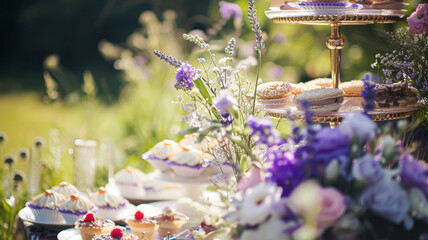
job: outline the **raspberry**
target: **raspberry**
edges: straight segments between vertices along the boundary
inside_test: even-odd
[[[112,230],[110,235],[112,236],[110,237],[123,237],[123,232],[120,228],[116,228]]]
[[[202,221],[200,225],[201,225],[201,227],[207,226],[208,225],[204,222],[206,221]]]
[[[135,216],[135,219],[143,219],[144,218],[144,214],[140,211],[137,211],[134,216]]]
[[[84,219],[85,222],[91,222],[95,221],[95,218],[93,213],[87,213]]]

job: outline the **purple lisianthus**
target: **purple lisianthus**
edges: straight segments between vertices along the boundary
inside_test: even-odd
[[[358,113],[347,116],[339,127],[340,130],[351,138],[355,136],[356,137],[357,137],[359,141],[364,143],[376,137],[376,131],[377,125],[366,115],[361,113]]]
[[[314,156],[313,157],[316,163],[320,163],[327,167],[331,160],[336,159],[339,161],[339,169],[344,170],[346,167],[348,158],[350,150],[350,137],[342,132],[339,128],[324,128],[316,133],[312,146],[314,151]]]
[[[268,161],[272,161],[271,167],[267,169],[268,175],[268,181],[274,182],[283,189],[282,196],[289,196],[294,189],[305,179],[304,172],[301,165],[296,160],[293,153],[279,149],[271,149],[265,155]]]
[[[236,106],[236,100],[230,94],[228,91],[221,91],[219,95],[215,98],[213,100],[213,104],[217,110],[219,114],[223,116],[223,117],[227,116],[226,117],[230,114],[230,110],[235,104]]]
[[[178,84],[182,87],[189,90],[193,88],[194,84],[193,81],[200,77],[199,76],[197,69],[194,68],[186,61],[177,69],[176,74],[176,79]]]
[[[241,8],[240,9],[239,5],[231,3],[224,1],[220,1],[219,4],[220,8],[219,10],[223,19],[228,19],[232,17],[241,19],[240,18],[243,16]]]
[[[362,193],[359,200],[361,206],[369,209],[378,215],[388,220],[397,224],[401,223],[405,219],[410,208],[406,193],[402,188],[399,183],[387,177],[386,176],[383,180],[376,183],[368,186]]]
[[[352,168],[352,175],[356,180],[360,180],[369,183],[374,183],[380,180],[381,180],[384,175],[383,169],[379,162],[375,160],[373,156],[369,154],[367,154],[362,157],[356,160]]]
[[[415,35],[418,34],[423,34],[428,33],[428,4],[419,4],[415,11],[407,18],[407,21],[409,25],[410,30],[409,28],[410,33]]]
[[[410,153],[406,152],[401,155],[400,160],[402,167],[400,175],[402,182],[406,185],[410,187],[414,187],[419,188],[428,198],[428,170],[426,166],[421,162],[415,160]]]
[[[261,144],[265,144],[269,146],[270,147],[276,145],[280,145],[286,142],[285,141],[282,137],[281,137],[279,132],[275,129],[274,130],[273,124],[269,117],[267,117],[263,118],[263,119],[252,116],[250,116],[248,121],[247,124],[251,129],[251,135],[253,136],[257,143]]]

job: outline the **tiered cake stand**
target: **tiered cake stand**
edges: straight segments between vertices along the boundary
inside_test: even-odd
[[[296,23],[316,25],[329,25],[331,29],[331,35],[327,37],[326,44],[331,51],[330,59],[331,65],[331,76],[334,88],[338,88],[340,83],[341,51],[345,45],[345,41],[341,34],[341,27],[344,25],[364,25],[378,23],[394,23],[404,16],[405,10],[355,9],[324,9],[302,10],[281,10],[278,8],[272,8],[265,12],[268,18],[272,19],[274,23]],[[313,121],[321,123],[330,123],[331,126],[336,126],[341,122],[343,118],[351,113],[363,111],[360,106],[362,99],[345,98],[345,101],[340,109],[336,112],[332,112],[316,113]],[[381,121],[408,118],[417,110],[418,105],[400,108],[377,109],[369,113],[374,121]],[[304,120],[304,112],[298,110],[296,106],[289,105],[286,109],[265,109],[268,116],[280,118],[291,118],[299,120]]]

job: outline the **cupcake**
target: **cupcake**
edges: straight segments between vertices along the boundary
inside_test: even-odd
[[[95,205],[98,209],[97,216],[102,219],[110,219],[114,221],[119,220],[125,218],[128,212],[128,201],[119,196],[118,196],[107,191],[105,188],[101,187],[97,192],[91,195],[91,200]]]
[[[53,187],[52,190],[58,193],[63,195],[67,198],[70,198],[71,195],[80,193],[80,191],[73,185],[69,183],[64,181],[65,182],[61,182],[58,186]]]
[[[122,196],[126,198],[137,199],[141,198],[145,196],[145,191],[143,185],[148,178],[146,174],[139,170],[129,166],[115,174],[114,178],[117,185]]]
[[[59,222],[61,223],[65,221],[62,216],[59,212],[58,209],[60,206],[66,199],[64,196],[52,190],[44,190],[46,191],[34,197],[31,201],[27,202],[26,206],[29,207],[37,221],[46,222]]]
[[[110,233],[111,231],[115,226],[114,222],[110,220],[108,220],[96,219],[93,213],[87,213],[84,217],[80,219],[75,222],[75,228],[79,231],[82,238],[82,240],[91,240],[94,236],[99,235],[106,233]]]
[[[188,222],[188,217],[180,213],[178,213],[173,209],[169,207],[165,207],[162,211],[161,215],[155,217],[159,225],[158,233],[159,237],[163,238],[168,236],[168,232],[170,236],[179,233],[182,226]]]
[[[158,226],[156,221],[152,218],[147,218],[141,211],[137,211],[134,215],[134,216],[127,218],[125,222],[130,226],[132,233],[136,235],[140,239],[146,239],[150,240],[155,239],[155,235],[159,226]]]
[[[206,136],[202,141],[200,141],[198,140],[199,134],[195,133],[193,134],[189,134],[184,136],[184,138],[178,143],[182,146],[190,146],[196,149],[201,150],[205,152],[207,152],[212,149],[216,146],[217,142],[215,139]]]
[[[153,165],[153,167],[161,171],[165,171],[169,169],[168,160],[174,158],[177,153],[180,152],[180,148],[179,144],[171,140],[164,140],[161,142],[157,143],[154,147],[144,154],[143,153],[143,158]]]
[[[102,234],[98,236],[95,236],[91,239],[96,240],[137,240],[139,239],[136,235],[124,232],[121,228],[114,228],[110,233],[106,234]]]
[[[58,210],[62,215],[67,224],[73,224],[80,218],[90,211],[91,212],[96,212],[96,208],[88,198],[79,194],[72,194],[69,199],[62,203]]]
[[[322,89],[317,89],[310,91],[302,93],[296,96],[296,100],[299,104],[299,108],[301,108],[300,103],[306,101],[310,107],[313,112],[328,112],[337,111],[340,107],[344,99],[342,94],[344,93],[342,89],[330,88],[320,88]]]
[[[277,81],[278,82],[269,82],[261,84],[258,89],[257,92],[258,101],[266,108],[281,108],[285,106],[292,101],[294,97],[290,84],[285,82],[281,82]]]
[[[205,163],[204,160],[205,155],[202,151],[186,146],[187,147],[182,147],[182,151],[176,155],[173,159],[170,160],[169,164],[177,176],[187,178],[191,178],[199,176],[203,171],[209,164]]]

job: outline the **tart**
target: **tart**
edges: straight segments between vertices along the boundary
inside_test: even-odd
[[[87,213],[83,218],[79,219],[75,222],[75,228],[79,231],[82,238],[82,240],[91,240],[94,236],[99,235],[106,233],[110,233],[111,231],[115,226],[114,222],[110,220],[96,219],[93,213]]]
[[[139,239],[146,239],[150,240],[155,239],[155,236],[157,231],[159,227],[156,220],[155,219],[146,217],[141,211],[137,211],[134,215],[128,218],[127,218],[125,222],[130,226],[132,233],[136,235]]]
[[[387,84],[377,84],[375,87],[376,94],[375,97],[375,104],[376,108],[404,107],[410,105],[417,104],[417,98],[414,92],[415,90],[409,87],[407,83],[403,82],[397,82],[399,83]]]
[[[158,221],[159,226],[158,233],[159,237],[163,238],[168,236],[168,233],[170,236],[179,233],[182,226],[188,222],[188,217],[180,213],[176,212],[173,208],[168,207],[164,207],[162,211],[162,214],[155,217],[153,218]]]
[[[29,207],[37,221],[46,222],[63,222],[64,220],[62,216],[58,210],[60,206],[66,199],[64,196],[52,190],[46,190],[42,193],[37,195],[30,201],[26,203],[26,206]]]
[[[114,228],[111,232],[106,234],[102,234],[98,236],[95,236],[91,239],[96,240],[137,240],[139,239],[136,235],[124,232],[125,231],[120,228]]]

